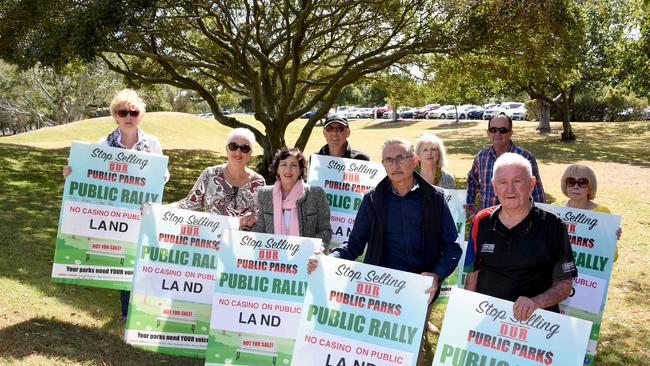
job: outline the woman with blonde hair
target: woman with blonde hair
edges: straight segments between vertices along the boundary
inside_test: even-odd
[[[448,172],[445,168],[447,162],[445,146],[442,140],[434,134],[424,134],[416,141],[415,148],[415,153],[418,155],[420,168],[419,174],[428,182],[434,185],[442,188],[451,189],[455,188],[455,180],[452,174]]]
[[[123,89],[115,95],[110,105],[110,113],[117,125],[116,129],[109,133],[106,137],[99,140],[98,144],[111,147],[145,152],[160,155],[164,154],[157,137],[144,133],[139,127],[142,119],[146,111],[146,104],[138,95],[136,91],[131,89]],[[120,290],[121,314],[120,319],[126,319],[127,315],[130,293],[130,291]],[[64,177],[67,177],[72,171],[69,166],[64,166],[63,171]],[[165,183],[169,178],[168,170],[165,174]]]
[[[605,213],[612,213],[606,206],[598,204],[593,201],[595,199],[597,191],[597,180],[594,171],[588,166],[577,164],[572,164],[566,168],[561,179],[561,188],[562,192],[569,200],[554,204],[568,207],[595,211]],[[619,241],[622,232],[622,228],[618,228],[616,234]],[[614,261],[616,261],[618,256],[618,249],[617,247]]]

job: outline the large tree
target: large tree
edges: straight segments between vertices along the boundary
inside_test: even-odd
[[[101,57],[111,69],[141,83],[160,83],[196,91],[209,105],[217,121],[227,126],[251,128],[263,149],[266,164],[277,148],[286,145],[285,132],[290,123],[311,109],[318,108],[294,144],[303,149],[316,122],[326,114],[343,88],[365,76],[387,68],[408,56],[469,48],[481,38],[483,22],[473,22],[471,2],[446,0],[264,0],[224,0],[216,1],[194,0],[102,0],[92,1],[54,0],[6,0],[0,7],[0,58],[25,66],[38,62],[55,66],[77,58],[88,60]],[[263,131],[223,113],[217,97],[224,92],[230,92],[251,99],[255,117],[265,126]]]

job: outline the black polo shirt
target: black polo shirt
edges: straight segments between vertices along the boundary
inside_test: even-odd
[[[534,297],[548,290],[555,281],[577,277],[577,271],[565,226],[558,216],[533,205],[527,217],[511,229],[504,226],[499,219],[500,206],[490,214],[479,219],[476,233],[475,244],[476,255],[475,270],[480,269],[477,286],[477,292],[515,302],[519,296]],[[559,312],[559,307],[556,305],[545,310]]]

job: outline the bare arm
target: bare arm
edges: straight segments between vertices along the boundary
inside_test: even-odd
[[[533,313],[538,308],[544,309],[556,305],[565,299],[570,295],[572,287],[572,278],[556,281],[551,288],[540,294],[531,298],[520,296],[513,305],[513,310],[516,320],[527,320]]]

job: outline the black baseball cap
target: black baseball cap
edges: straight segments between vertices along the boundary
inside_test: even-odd
[[[338,123],[342,125],[347,128],[349,127],[347,119],[344,117],[336,115],[332,115],[327,117],[323,126],[323,128],[324,128],[333,123]]]

